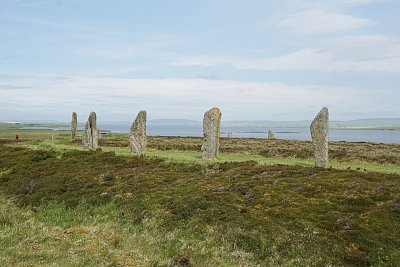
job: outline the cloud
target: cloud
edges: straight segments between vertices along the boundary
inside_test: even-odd
[[[226,56],[203,55],[202,55],[197,55],[199,56],[188,56],[178,57],[173,60],[170,64],[170,65],[175,66],[198,66],[211,67],[221,65],[233,65],[239,67],[239,61],[243,61],[241,60],[243,59]]]
[[[353,16],[337,13],[333,13],[318,9],[312,9],[289,15],[287,18],[279,22],[278,25],[282,27],[286,27],[291,29],[301,34],[307,34],[326,33],[346,31],[353,30],[365,26],[373,24],[373,22],[369,20],[360,18],[352,17]]]
[[[287,9],[285,10],[305,10],[310,9],[317,8],[325,10],[336,10],[345,8],[354,7],[372,4],[382,2],[387,2],[387,0],[328,0],[330,1],[324,0],[305,0],[301,1],[295,0],[289,0],[285,1],[280,1],[283,3],[279,3]]]
[[[160,35],[158,36],[151,35],[147,36],[143,36],[142,40],[134,42],[129,42],[121,44],[98,45],[95,47],[82,47],[78,50],[78,54],[85,56],[91,56],[103,58],[110,60],[125,60],[135,58],[154,58],[163,59],[169,57],[169,53],[166,52],[168,49],[184,44],[188,43],[188,40],[176,36],[172,36]]]
[[[28,86],[18,86],[6,84],[0,84],[0,90],[20,90],[31,89],[34,87]]]
[[[82,24],[78,24],[67,22],[61,22],[27,16],[23,16],[10,12],[0,11],[0,19],[8,21],[15,23],[27,25],[30,27],[34,27],[39,29],[44,28],[51,29],[59,31],[64,31],[64,34],[68,32],[69,33],[90,33],[100,35],[108,35],[117,36],[126,35],[130,33],[119,31],[121,30],[116,29],[112,29],[101,27],[95,27]],[[54,38],[48,36],[49,40],[54,40]]]
[[[294,86],[278,82],[249,82],[229,80],[185,79],[123,79],[107,77],[77,76],[71,77],[67,80],[44,76],[33,78],[28,77],[8,79],[7,84],[17,87],[33,86],[24,90],[0,90],[3,102],[8,104],[0,108],[1,119],[16,119],[11,117],[15,112],[23,114],[41,116],[35,119],[46,119],[67,120],[73,110],[85,116],[94,109],[103,120],[129,121],[141,109],[147,109],[150,119],[159,118],[184,118],[201,120],[204,111],[216,105],[221,108],[225,120],[244,119],[284,119],[288,120],[305,119],[311,119],[322,106],[327,105],[342,112],[356,112],[354,107],[365,108],[373,102],[350,88],[314,86]]]
[[[368,72],[372,71],[397,73],[395,72],[400,72],[400,42],[396,39],[387,36],[375,35],[355,35],[351,36],[344,36],[321,43],[310,48],[306,48],[284,55],[273,57],[263,58],[224,57],[209,55],[177,58],[170,65],[179,66],[205,66],[210,67],[222,65],[228,65],[237,69],[260,70],[296,70],[319,71],[341,71]]]
[[[348,3],[348,4],[361,5],[372,4],[370,3],[380,2],[387,1],[385,0],[339,0],[339,2]]]

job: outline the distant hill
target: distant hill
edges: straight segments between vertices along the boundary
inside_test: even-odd
[[[346,127],[396,127],[400,127],[400,118],[380,118],[376,119],[363,119],[344,121],[331,121],[330,124],[331,127],[339,127],[337,128]]]
[[[202,123],[198,121],[193,120],[181,119],[156,119],[154,120],[150,120],[146,123],[149,125],[158,126],[164,126],[168,125],[169,126],[201,126]]]
[[[330,121],[330,127],[333,128],[400,128],[400,118],[379,118],[377,119],[363,119],[344,121]],[[311,120],[295,121],[283,121],[261,120],[251,120],[247,121],[243,120],[231,121],[226,121],[222,120],[221,125],[224,127],[290,127],[309,127],[312,121]],[[202,122],[193,120],[179,119],[159,119],[155,120],[150,120],[147,125],[156,126],[201,126]]]
[[[386,129],[400,129],[400,118],[375,118],[373,119],[362,119],[343,121],[330,121],[330,128],[343,129]],[[312,120],[292,121],[255,120],[236,120],[228,121],[222,120],[221,125],[223,127],[251,127],[292,128],[309,127]],[[202,127],[202,122],[200,121],[184,119],[154,119],[147,122],[148,126],[195,126]],[[26,127],[26,126],[41,127],[49,127],[53,128],[62,127],[68,127],[71,122],[49,121],[41,121],[38,120],[34,121],[22,121],[18,122],[12,121],[8,122],[6,121],[0,122],[4,124]],[[97,124],[108,127],[119,126],[129,127],[133,122],[111,121],[103,121],[99,120]],[[79,121],[80,126],[84,125],[84,121]]]
[[[330,127],[333,128],[400,128],[400,118],[383,118],[381,119],[363,119],[344,121],[330,121]],[[222,124],[224,126],[237,126],[260,127],[307,127],[311,125],[312,120],[296,121],[270,121],[266,120],[264,121],[223,121]]]
[[[236,121],[223,121],[221,122],[222,126],[229,127],[237,126],[258,127],[303,127],[308,125],[312,122],[310,121],[279,121],[263,120],[243,121],[240,120]]]
[[[305,121],[262,121],[264,120],[256,121],[226,121],[222,120],[221,125],[227,127],[237,126],[260,127],[266,126],[285,127],[303,127],[311,122]],[[201,126],[203,122],[193,120],[181,119],[157,119],[148,121],[148,125],[157,126]]]

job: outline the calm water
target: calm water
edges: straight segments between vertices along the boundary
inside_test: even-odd
[[[400,131],[382,130],[330,130],[329,140],[332,141],[365,142],[388,143],[400,143]],[[155,126],[149,125],[147,131],[148,135],[153,136],[191,136],[200,137],[203,135],[202,131],[202,127],[196,126]],[[266,138],[269,129],[262,127],[221,127],[221,137],[227,136],[227,132],[233,132],[233,137],[240,138]],[[275,134],[275,138],[293,140],[312,140],[308,126],[304,128],[270,128]],[[129,130],[129,126],[115,125],[103,125],[102,129],[106,129],[115,132],[123,132],[127,133]]]
[[[221,127],[221,136],[226,137],[228,132],[232,132],[234,138],[266,138],[268,130],[271,129],[275,134],[275,138],[279,139],[296,140],[311,140],[310,132],[308,127],[300,128],[278,128],[250,127],[241,126],[239,127]],[[331,141],[365,142],[386,143],[395,143],[400,144],[400,131],[388,130],[332,130],[331,128],[329,139]],[[187,136],[202,137],[202,126],[159,126],[149,125],[146,133],[150,136]],[[129,131],[130,125],[117,125],[99,124],[99,129],[119,133],[128,133]],[[69,130],[69,127],[61,127],[54,130]],[[40,127],[25,127],[27,128],[44,129]],[[83,129],[78,127],[78,131]]]

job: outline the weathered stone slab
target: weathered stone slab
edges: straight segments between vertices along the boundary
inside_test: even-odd
[[[315,164],[316,167],[321,167],[325,168],[328,167],[328,148],[329,126],[329,112],[327,107],[324,107],[318,114],[313,121],[310,128],[312,139],[313,146],[314,150]]]
[[[71,128],[71,139],[74,140],[75,140],[76,135],[77,123],[77,113],[75,112],[72,113]]]
[[[219,109],[214,107],[208,111],[204,114],[203,125],[204,142],[201,148],[202,152],[203,158],[210,159],[218,157],[220,142],[220,131],[221,113]]]
[[[85,128],[83,136],[82,143],[84,148],[90,148],[91,146],[91,138],[92,140],[91,133],[90,124],[88,120],[85,125]]]
[[[91,112],[89,117],[89,121],[91,130],[92,140],[92,148],[97,148],[98,146],[98,142],[99,138],[98,134],[99,132],[97,128],[97,117],[95,112]]]
[[[273,140],[275,137],[274,136],[274,132],[271,130],[269,130],[268,133],[268,138],[269,140]]]
[[[232,132],[228,132],[227,134],[227,138],[233,138],[233,133]]]
[[[98,127],[97,129],[97,137],[99,141],[102,137],[101,134],[101,131]]]
[[[130,143],[131,151],[143,155],[146,153],[147,147],[146,124],[147,116],[146,111],[140,111],[137,116],[130,129]]]
[[[86,122],[84,134],[82,142],[84,148],[98,148],[98,143],[100,130],[97,127],[97,117],[95,112],[91,112],[89,116],[88,121]]]

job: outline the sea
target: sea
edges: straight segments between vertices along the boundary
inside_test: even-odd
[[[267,138],[268,130],[273,130],[276,139],[297,140],[311,141],[311,136],[309,127],[268,127],[246,126],[221,126],[221,137],[227,137],[229,131],[231,132],[234,138]],[[329,141],[365,142],[392,144],[400,144],[400,130],[362,129],[330,129],[329,134]],[[203,130],[201,126],[197,125],[147,125],[147,136],[171,136],[194,137],[203,137]],[[100,124],[98,126],[102,132],[121,133],[129,133],[130,124]],[[38,127],[23,127],[27,129],[69,130],[69,127],[46,128],[48,127]],[[82,126],[78,126],[78,130],[83,130]]]
[[[270,128],[250,126],[233,126],[227,127],[221,126],[221,137],[226,137],[228,132],[232,132],[233,138],[267,138],[268,132],[271,129],[274,133],[276,139],[297,140],[311,140],[311,137],[309,127],[293,127],[289,128],[279,127],[274,127]],[[331,129],[329,132],[329,141],[336,141],[359,142],[368,142],[393,144],[400,144],[400,131],[396,130],[388,130],[342,129]],[[150,136],[176,136],[199,137],[203,136],[203,130],[201,126],[195,125],[178,126],[170,125],[148,125],[147,130],[147,134]],[[129,131],[130,125],[108,124],[99,124],[99,128],[105,131],[110,131],[116,133],[128,133]]]

